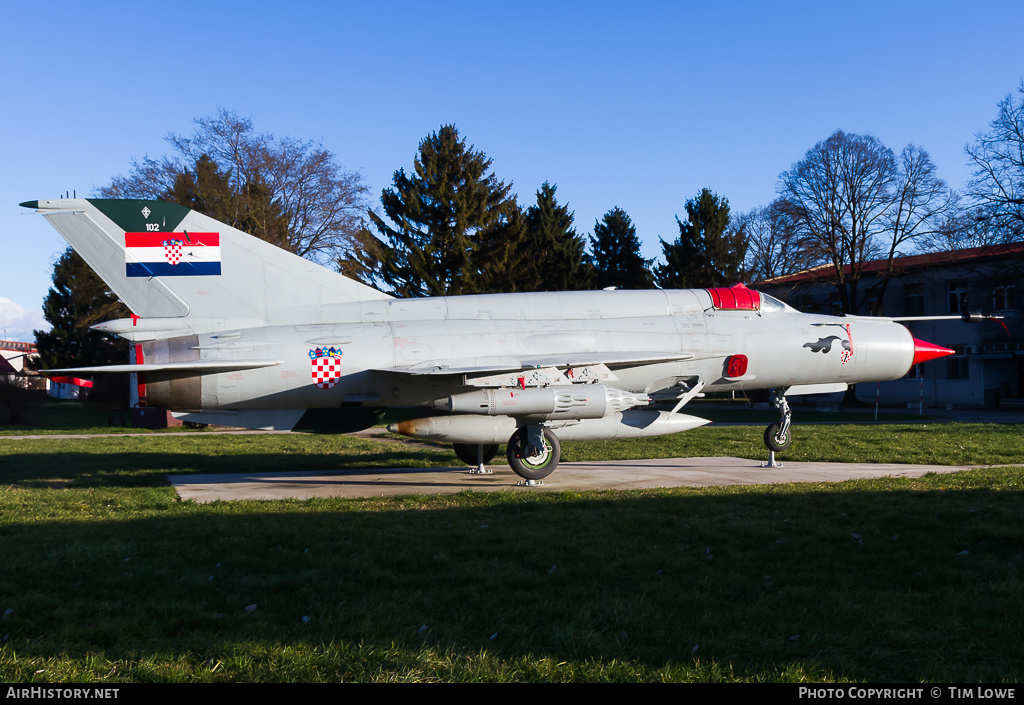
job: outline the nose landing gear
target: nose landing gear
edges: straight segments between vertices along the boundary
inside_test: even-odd
[[[774,454],[785,450],[790,447],[792,440],[790,426],[792,413],[784,395],[785,390],[773,389],[769,391],[771,404],[780,412],[780,421],[767,425],[764,434],[764,443],[771,453],[767,467],[777,467],[781,465],[775,462]]]

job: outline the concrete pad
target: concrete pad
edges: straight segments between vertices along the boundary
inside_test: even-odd
[[[417,494],[453,494],[466,490],[487,491],[510,490],[527,492],[596,489],[621,489],[805,482],[836,482],[845,480],[891,476],[918,477],[930,472],[947,473],[971,469],[967,466],[786,462],[783,467],[765,468],[760,461],[729,457],[718,457],[563,463],[539,486],[520,486],[521,479],[506,466],[493,466],[491,475],[472,474],[469,467],[356,470],[317,473],[289,472],[238,474],[173,475],[167,477],[182,499],[206,502],[217,500],[306,498],[335,496],[349,498]]]

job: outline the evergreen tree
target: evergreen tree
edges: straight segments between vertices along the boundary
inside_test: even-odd
[[[412,176],[401,169],[394,173],[393,188],[384,189],[381,199],[383,210],[393,227],[372,211],[369,216],[383,238],[380,277],[398,296],[433,296],[527,290],[533,274],[522,265],[525,254],[525,221],[510,188],[489,172],[491,161],[484,153],[467,146],[453,125],[447,125],[421,141]]]
[[[745,230],[742,226],[730,228],[730,210],[728,200],[704,188],[696,198],[688,200],[685,206],[688,218],[685,223],[676,218],[680,234],[674,243],[661,242],[666,263],[656,268],[657,283],[660,288],[700,288],[731,285],[739,282],[743,274],[743,265],[747,247]]]
[[[538,273],[532,265],[524,215],[514,195],[506,203],[505,214],[495,227],[482,229],[477,233],[477,248],[473,260],[479,280],[479,290],[484,293],[507,293],[537,291],[540,283]]]
[[[537,203],[526,211],[526,222],[529,258],[538,280],[534,290],[552,291],[584,290],[590,288],[593,280],[591,268],[586,261],[585,238],[578,235],[573,227],[574,215],[566,206],[558,204],[555,198],[556,187],[546,182],[537,193]]]
[[[603,222],[595,222],[594,235],[590,240],[592,251],[591,258],[594,270],[594,285],[598,288],[616,287],[622,289],[645,289],[653,287],[653,276],[649,268],[652,261],[643,259],[640,254],[640,243],[631,220],[623,209],[616,207],[604,215]]]
[[[355,245],[348,255],[338,260],[337,265],[338,271],[345,276],[372,287],[378,287],[377,278],[381,264],[383,248],[383,243],[368,229],[364,227],[352,234]]]
[[[50,331],[34,331],[39,355],[34,364],[39,369],[121,364],[128,362],[127,342],[90,329],[90,326],[104,321],[128,316],[128,311],[106,287],[102,281],[73,249],[68,248],[54,266],[53,285],[44,300],[43,307],[44,318],[53,326]]]

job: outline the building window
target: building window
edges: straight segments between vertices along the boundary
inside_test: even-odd
[[[919,364],[912,365],[907,374],[906,379],[924,379],[924,374],[923,363],[917,363]]]
[[[868,314],[871,316],[880,316],[884,315],[883,298],[878,295],[872,295],[867,299]]]
[[[905,285],[904,292],[904,315],[913,316],[920,316],[924,315],[924,298],[923,285],[919,284]]]
[[[948,282],[948,287],[949,313],[954,314],[959,314],[967,311],[967,292],[965,282],[959,280]]]
[[[966,345],[953,345],[951,346],[955,353],[947,358],[947,378],[965,380],[969,378],[969,369]]]
[[[993,292],[993,311],[1004,311],[1014,309],[1015,305],[1014,287],[1010,285],[996,287]]]

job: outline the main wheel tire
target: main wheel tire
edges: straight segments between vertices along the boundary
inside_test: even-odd
[[[454,452],[459,459],[466,464],[474,467],[478,465],[478,444],[473,444],[452,443]],[[483,449],[482,462],[485,464],[489,463],[497,454],[499,446],[492,444],[484,444]]]
[[[776,452],[780,452],[786,450],[792,444],[792,437],[791,430],[788,430],[784,433],[780,433],[781,427],[781,423],[771,423],[765,430],[764,437],[764,441],[769,450]]]
[[[528,480],[539,480],[550,475],[557,466],[560,459],[560,443],[556,435],[547,428],[543,428],[544,448],[541,453],[528,457],[524,455],[525,449],[529,446],[526,429],[520,428],[512,436],[507,445],[507,459],[514,472],[521,477]]]

